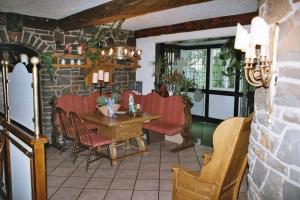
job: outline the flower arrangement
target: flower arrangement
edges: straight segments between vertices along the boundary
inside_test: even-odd
[[[98,97],[97,102],[97,104],[99,107],[108,105],[108,104],[112,102],[114,104],[118,103],[119,101],[119,95],[114,93],[112,96],[113,97],[102,96]]]

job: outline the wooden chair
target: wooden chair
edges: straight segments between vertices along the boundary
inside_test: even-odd
[[[247,153],[249,141],[250,130],[252,119],[252,114],[247,118],[235,117],[224,121],[218,126],[214,133],[213,138],[214,150],[212,156],[206,156],[205,160],[206,162],[200,172],[195,172],[176,165],[173,169],[173,200],[212,200],[228,200],[232,199],[236,200],[238,196],[240,184],[247,164]]]
[[[112,141],[104,136],[99,135],[88,129],[85,125],[85,124],[78,116],[75,112],[70,112],[69,115],[71,119],[75,132],[75,155],[73,161],[74,164],[78,156],[78,154],[81,150],[80,147],[84,148],[88,150],[88,154],[86,168],[86,172],[88,169],[89,164],[103,157],[105,157],[109,159],[112,166],[112,161],[109,155],[109,145]],[[100,151],[102,147],[106,147],[107,153],[107,155],[103,153]],[[95,159],[91,160],[91,156],[93,152],[96,156],[97,157]]]
[[[55,113],[57,118],[57,122],[59,135],[61,135],[62,139],[61,150],[61,154],[64,150],[66,145],[66,140],[70,140],[74,142],[75,138],[75,133],[71,123],[71,120],[67,114],[63,109],[59,107],[55,107]],[[73,143],[73,154],[75,146],[74,148],[75,143]]]

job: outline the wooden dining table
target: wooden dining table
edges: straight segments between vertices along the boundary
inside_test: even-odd
[[[110,155],[113,160],[117,159],[117,150],[116,146],[117,142],[125,141],[129,141],[131,139],[135,139],[138,145],[139,152],[144,152],[147,150],[144,142],[142,138],[142,132],[143,124],[148,122],[152,120],[158,119],[161,117],[159,115],[148,113],[141,113],[138,115],[134,116],[128,113],[124,114],[117,114],[111,118],[103,115],[99,112],[91,112],[87,113],[82,113],[78,114],[81,119],[85,121],[97,124],[97,133],[105,136],[111,139],[112,143],[110,145]]]

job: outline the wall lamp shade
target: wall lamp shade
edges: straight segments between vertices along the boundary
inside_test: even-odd
[[[268,44],[269,36],[269,27],[268,25],[263,18],[259,17],[254,17],[251,22],[251,26],[250,35],[251,35],[250,42],[251,44],[260,45],[264,45],[264,46]]]
[[[245,68],[244,66],[245,78],[248,83],[256,87],[261,87],[268,88],[272,77],[272,70],[271,68],[272,60],[269,59],[269,32],[270,30],[268,25],[263,18],[259,17],[254,17],[251,22],[250,35],[246,29],[244,29],[238,22],[237,27],[234,48],[240,50],[245,53]],[[277,24],[274,34],[275,34],[273,42],[273,51],[276,51],[275,44],[277,44],[278,34],[279,29]],[[276,52],[273,52],[273,55],[276,55]]]
[[[245,52],[249,45],[249,37],[250,37],[247,30],[242,27],[240,23],[238,23],[237,26],[235,41],[234,48],[239,50],[243,50],[241,51]]]

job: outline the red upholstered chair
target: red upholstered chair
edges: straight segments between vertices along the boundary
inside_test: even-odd
[[[75,133],[71,123],[71,121],[69,117],[65,111],[61,108],[60,107],[56,107],[55,110],[56,117],[58,128],[59,134],[62,138],[61,153],[63,152],[66,145],[66,140],[70,140],[74,142],[75,138]],[[74,151],[74,147],[73,148],[73,153]],[[74,146],[75,143],[72,145]]]
[[[88,150],[88,154],[86,168],[86,172],[88,169],[88,167],[90,163],[95,161],[103,157],[105,157],[111,160],[110,156],[109,155],[109,145],[112,141],[104,136],[99,135],[89,130],[85,125],[85,124],[78,116],[75,112],[70,112],[69,115],[71,119],[75,132],[75,154],[73,162],[74,164],[78,156],[78,153],[82,150],[79,148],[84,148]],[[107,153],[107,155],[101,152],[99,148],[106,147]],[[93,152],[96,156],[97,157],[95,159],[91,160],[91,156]],[[112,166],[112,161],[111,164]]]

